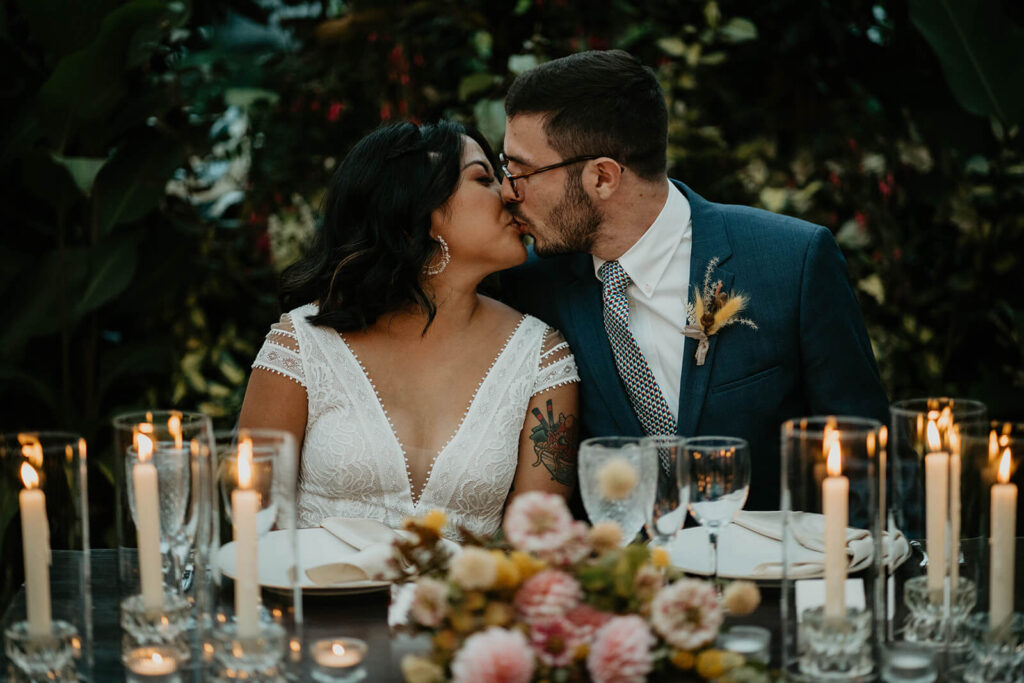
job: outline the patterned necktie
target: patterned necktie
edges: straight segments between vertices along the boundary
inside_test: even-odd
[[[625,293],[631,281],[618,261],[607,261],[598,270],[603,283],[603,314],[605,327],[619,374],[625,386],[635,412],[647,435],[671,435],[676,433],[676,423],[662,394],[653,374],[629,329],[629,304]]]

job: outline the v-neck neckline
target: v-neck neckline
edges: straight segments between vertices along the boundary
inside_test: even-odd
[[[369,373],[356,352],[339,332],[337,338],[359,368],[363,380],[369,387],[375,398],[378,410],[388,426],[388,430],[398,449],[405,471],[410,500],[414,510],[418,507],[432,480],[435,464],[460,434],[482,388],[505,353],[514,338],[522,328],[528,316],[524,314],[520,318],[513,330],[507,337],[474,390],[469,402],[453,432],[441,447],[434,452],[418,496],[415,494],[406,449],[396,430],[379,392]]]

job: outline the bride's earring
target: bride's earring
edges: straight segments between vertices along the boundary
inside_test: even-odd
[[[451,259],[450,252],[448,245],[442,236],[438,235],[435,239],[439,242],[441,249],[441,258],[439,263],[435,265],[427,264],[424,268],[425,275],[433,276],[439,274],[445,270]]]

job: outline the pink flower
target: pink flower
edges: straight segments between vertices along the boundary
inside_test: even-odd
[[[593,683],[642,683],[652,668],[650,649],[656,642],[646,622],[641,617],[630,615],[614,617],[598,631],[595,640],[587,658],[587,668]]]
[[[579,636],[579,630],[566,617],[558,617],[553,619],[537,622],[532,625],[530,635],[530,640],[536,655],[541,662],[550,667],[562,667],[571,664],[578,649],[584,642]]]
[[[533,675],[534,665],[534,656],[524,635],[518,631],[512,631],[496,627],[492,627],[468,637],[461,649],[457,652],[451,666],[454,683],[528,683]]]
[[[714,640],[724,619],[723,609],[712,585],[704,581],[693,579],[682,579],[663,588],[654,599],[651,605],[651,625],[670,645],[683,650],[694,650]]]
[[[430,628],[438,627],[448,612],[448,588],[446,584],[438,580],[425,577],[421,577],[416,581],[414,594],[410,609],[410,613],[417,623]]]
[[[564,567],[576,563],[591,553],[592,548],[590,540],[590,530],[586,523],[579,521],[573,521],[570,526],[569,537],[561,544],[552,548],[535,552],[538,557],[552,565]]]
[[[583,593],[579,582],[571,576],[559,570],[547,569],[531,577],[520,587],[515,596],[514,603],[520,618],[529,623],[546,620],[562,616],[580,603]]]
[[[612,615],[598,610],[586,604],[581,604],[565,613],[565,618],[575,626],[578,638],[583,642],[591,644],[598,630],[602,627],[611,619]]]
[[[573,530],[573,519],[562,497],[555,494],[534,491],[524,493],[516,497],[505,512],[504,529],[507,539],[515,549],[527,552],[533,552],[556,549],[568,540]]]

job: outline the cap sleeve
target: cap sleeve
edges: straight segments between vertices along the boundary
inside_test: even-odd
[[[549,327],[545,331],[541,346],[537,374],[533,389],[534,396],[561,385],[579,382],[579,376],[573,355],[561,332]]]
[[[290,316],[286,313],[282,315],[278,323],[273,324],[252,366],[253,370],[257,368],[280,374],[296,382],[302,386],[306,387],[302,360],[298,339]]]

